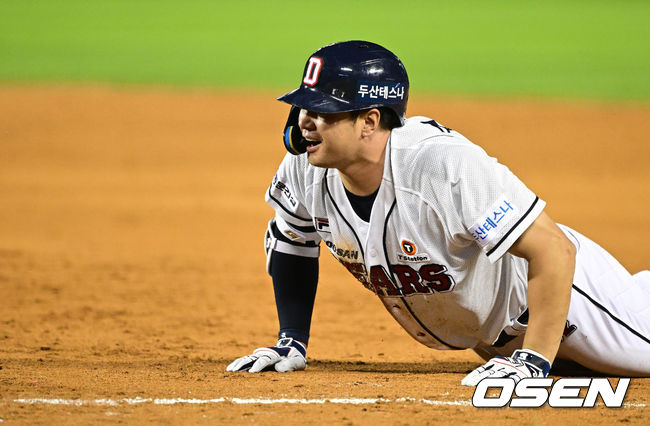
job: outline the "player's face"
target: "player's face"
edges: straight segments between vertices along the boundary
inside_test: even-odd
[[[343,169],[356,160],[359,147],[359,142],[361,135],[361,126],[358,119],[352,119],[349,112],[328,114],[312,112],[302,109],[299,118],[299,126],[305,139],[314,143],[306,147],[310,164],[320,167]]]

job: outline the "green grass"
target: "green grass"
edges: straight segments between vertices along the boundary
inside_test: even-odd
[[[409,71],[413,90],[446,94],[536,96],[633,100],[650,101],[650,1],[638,0],[606,1],[599,0],[495,1],[398,1],[374,0],[280,1],[76,0],[58,1],[0,0],[0,82],[53,81],[114,82],[119,83],[286,90],[298,85],[306,57],[323,44],[346,39],[366,39],[383,44],[401,57]]]

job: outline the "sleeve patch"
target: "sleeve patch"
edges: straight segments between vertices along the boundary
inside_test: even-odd
[[[275,222],[278,229],[284,236],[293,242],[307,245],[311,244],[316,245],[320,242],[321,238],[320,236],[313,227],[302,227],[304,228],[297,227],[290,223],[280,216],[276,214]]]
[[[469,230],[472,236],[481,248],[485,247],[499,235],[502,233],[508,223],[512,221],[518,214],[518,210],[514,203],[505,196],[501,196],[497,200],[480,218]]]
[[[276,174],[273,180],[272,184],[282,195],[290,204],[295,209],[297,202],[294,196],[289,188],[283,182],[278,179]]]

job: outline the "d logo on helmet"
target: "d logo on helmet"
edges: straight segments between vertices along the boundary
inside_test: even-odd
[[[313,86],[317,83],[320,72],[322,65],[322,60],[317,57],[311,57],[304,76],[303,83],[309,86]]]

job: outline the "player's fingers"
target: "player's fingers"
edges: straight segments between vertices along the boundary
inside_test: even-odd
[[[476,380],[476,375],[470,374],[461,380],[461,385],[466,386],[474,386],[478,383]]]
[[[257,358],[252,356],[246,356],[237,359],[227,366],[226,371],[233,372],[241,371],[245,371],[249,369]]]
[[[303,370],[306,368],[306,360],[301,357],[289,357],[279,361],[279,362],[275,364],[275,370],[279,372],[283,372]]]
[[[249,370],[249,373],[256,373],[262,371],[274,363],[274,360],[267,356],[262,356],[256,360]]]
[[[232,372],[238,370],[238,367],[241,363],[242,358],[238,358],[232,362],[227,366],[226,371]]]
[[[484,378],[490,376],[491,371],[489,370],[486,371],[483,367],[479,367],[479,368],[475,370],[470,373],[461,381],[461,385],[468,386],[475,386]]]
[[[461,381],[461,385],[468,386],[475,386],[482,380],[487,377],[490,377],[487,375],[473,375],[475,376],[465,378]]]
[[[529,376],[523,375],[521,373],[514,369],[509,370],[505,369],[501,369],[493,372],[492,371],[490,376],[488,377],[495,378],[509,378],[513,379],[516,383],[519,381],[523,378]]]
[[[259,372],[276,363],[280,360],[280,356],[273,351],[265,351],[265,352],[258,354],[258,358],[249,369],[249,373],[254,373]]]

